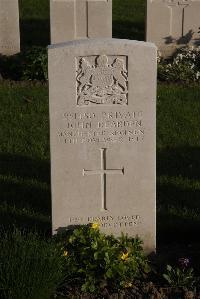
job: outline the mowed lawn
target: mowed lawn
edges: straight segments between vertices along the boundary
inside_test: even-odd
[[[14,225],[18,227],[38,230],[42,233],[50,233],[51,227],[50,165],[49,154],[48,88],[48,86],[40,83],[19,83],[5,82],[0,84],[0,215],[1,223],[6,227]],[[158,89],[157,114],[157,225],[158,241],[163,244],[172,242],[188,244],[196,240],[200,229],[200,157],[199,151],[200,145],[200,127],[199,123],[200,103],[200,86],[184,86],[159,84]],[[49,42],[49,0],[20,0],[20,15],[22,47],[35,45],[46,46]],[[113,0],[113,36],[117,38],[123,38],[144,40],[145,0]]]
[[[6,226],[14,224],[18,227],[36,229],[45,233],[50,232],[51,224],[50,216],[51,212],[50,179],[48,103],[48,86],[40,84],[35,85],[24,83],[2,83],[0,87],[0,97],[1,101],[0,110],[1,129],[0,138],[0,194],[1,198],[0,209],[0,221]],[[199,176],[200,162],[199,147],[200,127],[199,123],[200,101],[200,87],[195,86],[191,87],[158,85],[157,117],[157,209],[158,221],[157,225],[158,235],[158,240],[163,243],[174,242],[189,242],[196,238],[198,230],[200,230],[200,187]]]

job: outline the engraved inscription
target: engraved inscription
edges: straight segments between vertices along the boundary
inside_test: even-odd
[[[128,78],[127,61],[128,57],[124,56],[113,56],[101,55],[99,56],[94,56],[80,57],[76,58],[76,77],[77,99],[77,105],[80,106],[99,104],[100,105],[114,105],[112,104],[127,105],[128,103]]]
[[[18,48],[16,47],[18,46],[13,43],[8,41],[0,41],[0,49],[5,50],[5,49],[12,50],[16,48]]]
[[[107,169],[106,166],[106,150],[105,148],[101,148],[100,150],[101,154],[101,169],[97,170],[87,170],[83,169],[83,176],[88,175],[100,175],[101,177],[101,201],[102,205],[101,207],[102,211],[103,211],[107,210],[106,203],[106,175],[111,175],[119,174],[124,175],[124,168],[120,169]]]
[[[107,215],[103,216],[78,216],[70,217],[69,220],[70,225],[76,225],[87,224],[97,222],[99,223],[100,227],[105,228],[109,228],[107,227],[114,228],[126,228],[130,227],[131,228],[133,227],[141,224],[141,216],[137,215],[117,215],[119,216],[113,215]]]
[[[102,111],[103,112],[94,111],[96,112],[91,112],[83,112],[79,113],[65,112],[63,114],[63,129],[58,130],[58,134],[59,138],[66,144],[71,144],[71,145],[87,143],[90,144],[99,143],[97,144],[110,143],[110,144],[117,143],[131,143],[140,142],[144,140],[145,134],[145,126],[143,122],[143,111],[130,111],[122,112],[116,111],[108,112]],[[102,146],[106,147],[105,145]]]

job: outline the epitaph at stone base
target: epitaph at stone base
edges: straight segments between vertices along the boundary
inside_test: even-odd
[[[0,54],[3,55],[12,55],[16,54],[20,52],[20,40],[19,19],[19,15],[18,0],[0,0]]]
[[[100,222],[101,230],[106,233],[118,236],[123,232],[131,236],[139,235],[144,240],[144,247],[147,252],[154,251],[156,239],[155,228],[155,158],[156,84],[156,48],[153,44],[126,40],[104,39],[90,39],[65,43],[49,47],[49,76],[50,110],[51,167],[53,233],[72,226]]]

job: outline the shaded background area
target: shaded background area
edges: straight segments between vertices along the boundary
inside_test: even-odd
[[[20,20],[21,42],[22,47],[31,46],[47,46],[50,42],[50,27],[49,4],[49,0],[19,0],[20,16]],[[116,38],[131,39],[140,40],[144,40],[145,24],[145,0],[113,0],[113,37]]]
[[[118,38],[136,40],[144,40],[145,38],[145,25],[146,1],[144,0],[114,0],[113,3],[113,36],[114,38]]]
[[[19,0],[20,21],[20,25],[21,43],[22,48],[29,46],[46,46],[50,44],[50,25],[49,4],[50,0]]]

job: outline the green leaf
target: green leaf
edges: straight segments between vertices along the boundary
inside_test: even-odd
[[[167,264],[167,269],[169,272],[172,271],[172,266],[168,265]]]
[[[106,273],[106,277],[111,278],[113,277],[113,274],[112,269],[109,268]]]
[[[94,260],[97,260],[98,258],[99,253],[97,252],[95,252],[94,255]]]
[[[171,280],[169,276],[167,274],[163,274],[163,276],[167,281],[170,285],[171,284]]]

